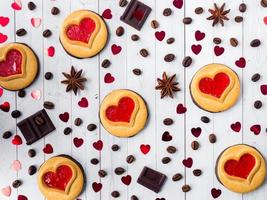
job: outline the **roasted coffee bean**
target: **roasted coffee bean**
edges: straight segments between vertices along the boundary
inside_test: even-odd
[[[152,20],[151,22],[151,26],[153,29],[157,29],[159,27],[159,23],[155,20]]]
[[[168,38],[166,42],[168,43],[166,44],[171,44],[175,42],[175,38],[171,37],[172,38]]]
[[[257,82],[261,77],[262,76],[258,73],[255,73],[251,78],[251,79],[253,82]]]
[[[182,64],[184,67],[189,67],[192,63],[192,58],[189,56],[187,56],[183,59]]]
[[[177,153],[175,152],[177,151],[176,147],[172,146],[168,146],[167,148],[167,152],[171,154]]]
[[[142,71],[140,69],[136,68],[132,70],[133,74],[137,75],[137,76],[141,75]]]
[[[183,187],[182,185],[182,191],[185,192],[189,192],[191,189],[192,188],[188,185],[184,185]]]
[[[102,62],[101,66],[104,68],[108,68],[111,64],[110,60],[106,59],[105,58]]]
[[[130,164],[134,162],[135,161],[135,157],[133,155],[129,155],[128,157],[127,155],[126,161],[129,165]]]
[[[121,7],[125,7],[128,3],[128,1],[126,0],[120,0],[119,3],[120,8]]]
[[[267,0],[261,0],[261,3],[262,7],[266,8],[267,6]]]
[[[18,97],[22,98],[25,97],[26,93],[25,90],[22,89],[18,91]]]
[[[197,169],[193,170],[193,175],[198,177],[199,176],[203,173],[202,172],[200,169]]]
[[[45,122],[44,119],[40,116],[38,116],[34,118],[35,123],[40,126],[41,124],[42,126]]]
[[[262,106],[262,102],[259,100],[258,100],[254,102],[254,106],[256,109],[260,109]]]
[[[149,53],[146,49],[141,49],[140,51],[140,55],[144,57],[146,57],[150,54]]]
[[[69,135],[72,131],[73,130],[69,127],[66,127],[63,132],[65,136],[66,135]]]
[[[171,8],[165,8],[163,11],[163,15],[165,16],[169,16],[173,13],[172,12]]]
[[[255,39],[251,41],[250,46],[253,47],[257,47],[261,45],[261,41],[259,39]]]
[[[171,53],[166,55],[165,54],[164,61],[167,62],[171,62],[175,59],[175,55]]]
[[[43,106],[45,109],[53,109],[54,107],[54,103],[50,101],[44,101]]]
[[[137,34],[133,34],[131,37],[132,41],[138,41],[139,40],[139,36]]]
[[[119,150],[120,148],[117,144],[113,144],[115,145],[112,145],[111,149],[113,149],[111,150],[115,152]]]
[[[27,31],[23,28],[21,28],[16,31],[16,35],[20,37],[26,35],[27,33]]]
[[[99,176],[103,178],[104,177],[107,175],[107,172],[103,170],[99,170],[98,173]]]
[[[47,38],[51,36],[52,34],[51,30],[47,29],[43,31],[43,37]]]
[[[19,110],[15,110],[11,112],[11,116],[14,118],[17,118],[21,116],[21,112]]]
[[[222,41],[221,38],[216,37],[214,38],[213,39],[213,43],[216,44],[221,44]]]
[[[96,165],[100,162],[99,161],[97,158],[93,158],[92,160],[91,158],[91,164]]]
[[[195,14],[202,14],[204,11],[202,7],[197,7],[195,10]]]
[[[210,121],[210,119],[206,116],[202,116],[201,119],[202,122],[205,123],[209,123]]]
[[[46,72],[45,75],[45,79],[48,80],[52,79],[53,78],[53,74],[50,72]]]
[[[80,118],[76,118],[74,121],[74,125],[76,126],[80,126],[82,123],[82,119]]]
[[[139,200],[137,196],[133,195],[131,196],[131,200]]]
[[[117,198],[121,195],[120,194],[118,191],[113,191],[111,194],[112,197]]]
[[[121,36],[124,34],[124,28],[121,26],[119,26],[116,30],[116,35],[120,37]]]
[[[169,118],[165,118],[163,121],[163,124],[167,126],[174,124],[173,123],[173,119]]]
[[[199,147],[199,143],[197,141],[193,141],[191,144],[191,148],[194,150],[197,150]]]
[[[116,169],[115,167],[114,173],[117,175],[122,175],[125,171],[125,169],[121,167],[117,167]]]
[[[32,165],[28,168],[28,174],[30,175],[34,175],[35,174],[37,170],[36,166]]]
[[[242,22],[243,22],[243,17],[241,16],[236,16],[235,18],[235,22],[239,23]]]
[[[2,138],[5,139],[9,139],[12,135],[13,134],[9,131],[7,131],[3,133]]]
[[[18,188],[22,185],[22,181],[20,180],[15,180],[14,182],[13,180],[12,187],[14,188]]]
[[[87,126],[87,130],[91,132],[92,131],[96,130],[97,126],[94,124],[90,124]]]
[[[247,7],[245,3],[241,3],[239,6],[239,11],[243,13],[246,12]]]
[[[171,158],[167,157],[163,157],[165,158],[161,158],[163,159],[161,160],[163,164],[168,164],[171,160]]]
[[[32,158],[36,156],[36,151],[33,149],[29,149],[28,151],[28,155],[31,159]]]
[[[231,46],[236,47],[238,46],[238,40],[235,38],[230,38],[230,42]]]
[[[186,17],[183,19],[183,23],[187,25],[192,23],[192,21],[193,21],[191,17]]]
[[[28,9],[30,10],[34,10],[36,7],[35,3],[30,1],[28,4]]]
[[[216,135],[215,134],[210,134],[209,137],[210,144],[211,142],[212,144],[216,142]]]
[[[182,174],[178,173],[176,174],[174,174],[172,178],[173,181],[175,182],[181,180],[183,178]]]
[[[57,15],[61,12],[60,11],[58,7],[53,7],[51,10],[51,14],[53,15]]]

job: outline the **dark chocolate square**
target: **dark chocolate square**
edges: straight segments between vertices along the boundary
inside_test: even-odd
[[[29,145],[35,142],[45,136],[51,132],[55,130],[55,126],[53,124],[46,111],[43,109],[28,117],[18,123],[17,125],[22,133],[26,141],[26,144]]]
[[[148,6],[139,1],[135,0],[131,0],[131,1],[125,10],[123,14],[120,19],[127,24],[138,30],[141,30],[142,27],[145,22],[151,11],[151,8]]]

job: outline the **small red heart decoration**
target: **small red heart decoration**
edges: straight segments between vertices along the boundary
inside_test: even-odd
[[[28,198],[26,196],[22,195],[18,195],[18,196],[17,200],[28,200]]]
[[[155,31],[155,36],[157,40],[162,41],[165,37],[165,32],[163,31],[157,31],[156,33]]]
[[[173,3],[173,4],[176,8],[181,9],[183,6],[183,0],[174,0]]]
[[[50,46],[47,51],[48,52],[48,56],[51,57],[53,57],[55,53],[55,48],[52,46]]]
[[[166,142],[173,140],[172,139],[172,137],[168,131],[165,131],[162,136],[162,140]]]
[[[107,19],[111,19],[112,18],[112,14],[110,9],[107,9],[103,11],[102,16],[103,18]]]
[[[13,139],[12,140],[12,144],[17,145],[21,145],[22,144],[22,140],[20,136],[19,135],[15,135]]]
[[[95,192],[99,192],[102,188],[102,184],[101,183],[97,183],[95,181],[92,185],[92,187]]]
[[[84,141],[82,138],[75,137],[73,140],[73,142],[75,146],[75,147],[79,148],[81,145],[82,147],[82,145]]]
[[[0,43],[2,43],[6,42],[6,41],[8,38],[8,36],[2,33],[0,33]]]
[[[3,88],[0,88],[0,98],[3,94],[3,90],[4,92]]]
[[[231,129],[236,132],[240,132],[241,128],[241,123],[240,122],[236,122],[236,123],[231,124]]]
[[[144,145],[146,144],[142,144],[141,146],[140,144],[140,149],[142,153],[146,155],[148,152],[149,154],[149,152],[151,148],[149,144]]]
[[[87,108],[89,105],[89,103],[86,97],[83,97],[78,103],[78,105],[82,108]]]
[[[261,85],[260,89],[262,94],[265,95],[267,95],[267,85]]]
[[[4,103],[0,105],[0,109],[4,112],[9,112],[10,108],[10,106],[9,102],[4,102]]]
[[[244,57],[240,57],[242,58],[238,58],[240,59],[236,61],[235,64],[237,67],[241,68],[245,68],[246,64],[246,61]]]
[[[214,52],[216,56],[219,56],[223,54],[224,52],[224,48],[219,46],[215,46],[214,48]]]
[[[182,162],[185,167],[190,168],[192,167],[193,163],[193,161],[191,157],[188,158],[183,160],[183,162]]]
[[[250,131],[254,133],[255,135],[259,135],[261,131],[261,125],[257,124],[254,125],[253,124],[250,128]]]
[[[9,21],[9,18],[8,17],[0,16],[0,25],[4,27],[7,25],[8,25]]]
[[[197,55],[201,52],[202,48],[202,46],[200,45],[192,45],[191,48],[192,52]]]
[[[130,175],[126,175],[128,176],[123,176],[121,179],[121,180],[124,184],[128,186],[129,185],[130,185],[132,179]]]
[[[111,46],[111,50],[114,56],[115,55],[116,55],[120,53],[122,49],[121,46],[114,44]]]
[[[93,143],[93,146],[96,150],[101,151],[103,147],[103,142],[101,140],[97,140],[99,141]]]
[[[198,30],[198,31],[195,32],[195,39],[198,41],[200,41],[204,39],[205,37],[205,33]]]
[[[68,122],[69,118],[69,113],[67,112],[65,112],[59,115],[60,120],[64,122]]]
[[[264,24],[267,25],[267,16],[263,18]]]
[[[192,135],[196,137],[199,137],[201,135],[202,129],[199,127],[195,128],[192,128],[191,131]]]
[[[112,73],[107,73],[104,78],[104,82],[107,83],[111,83],[115,81],[115,78],[110,74]]]
[[[43,147],[43,152],[46,154],[52,154],[53,152],[53,148],[51,144],[46,144],[44,148]]]
[[[182,105],[184,104],[178,104],[176,110],[177,114],[184,114],[187,110],[188,109],[184,106]]]
[[[217,198],[221,195],[221,190],[219,189],[213,188],[212,187],[211,192],[212,197],[216,199]]]
[[[11,7],[15,10],[21,10],[22,8],[21,3],[19,2],[13,2],[11,5]]]

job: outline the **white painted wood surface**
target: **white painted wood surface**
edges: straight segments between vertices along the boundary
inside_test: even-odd
[[[72,156],[82,164],[86,173],[87,185],[79,199],[109,200],[113,199],[110,194],[113,190],[118,190],[120,195],[119,199],[127,200],[134,194],[141,199],[151,200],[163,198],[167,200],[182,199],[192,200],[199,199],[212,199],[211,188],[221,189],[222,193],[218,199],[226,200],[230,199],[259,200],[265,199],[266,183],[257,191],[245,195],[237,194],[229,191],[218,182],[214,170],[216,160],[222,150],[234,144],[245,143],[257,147],[267,159],[266,147],[267,143],[265,130],[267,114],[266,97],[260,93],[260,84],[267,84],[266,38],[267,26],[263,23],[263,19],[266,15],[266,11],[258,2],[250,0],[226,0],[226,7],[232,10],[229,15],[230,21],[225,23],[225,27],[212,27],[211,22],[204,19],[209,16],[208,9],[212,7],[214,1],[220,5],[225,1],[221,0],[206,1],[202,0],[185,0],[182,10],[175,8],[172,4],[172,0],[142,0],[153,10],[140,33],[119,20],[125,8],[118,7],[118,0],[33,0],[37,7],[34,11],[28,11],[27,6],[28,1],[22,1],[22,10],[16,12],[10,7],[14,0],[0,0],[0,16],[7,16],[10,20],[9,24],[5,27],[0,26],[0,32],[9,36],[6,42],[22,42],[28,44],[38,55],[41,67],[38,78],[33,85],[26,89],[26,98],[19,98],[15,92],[5,91],[0,98],[0,102],[9,101],[11,109],[9,113],[0,111],[0,132],[10,131],[14,134],[21,134],[16,126],[17,122],[41,109],[44,101],[51,101],[56,104],[55,109],[47,112],[57,127],[56,131],[31,146],[21,145],[17,147],[11,144],[11,139],[5,140],[0,137],[0,188],[10,186],[15,179],[22,179],[23,185],[17,189],[12,189],[11,197],[6,197],[0,194],[0,199],[17,199],[17,195],[25,195],[30,200],[44,199],[36,184],[36,175],[29,176],[27,170],[30,165],[40,166],[43,161],[58,154],[67,154]],[[108,7],[112,12],[112,19],[105,20],[109,28],[110,36],[108,44],[101,54],[92,58],[81,60],[73,58],[66,54],[59,42],[58,37],[60,26],[65,17],[72,11],[80,9],[89,9],[101,14]],[[192,77],[197,70],[203,66],[213,62],[224,63],[236,71],[242,83],[242,93],[236,105],[228,111],[222,113],[212,114],[199,109],[191,100],[189,86]],[[107,133],[100,123],[98,117],[99,105],[104,97],[113,89],[126,88],[136,91],[146,100],[149,111],[149,119],[147,127],[139,134],[133,138],[123,139],[114,137]],[[155,194],[136,183],[137,178],[143,167],[148,166],[164,173],[169,177],[160,194]],[[62,72],[69,72],[72,65],[78,70],[83,69],[84,76],[88,79],[85,90],[80,92],[77,96],[65,92],[65,86],[59,82],[64,78]],[[161,100],[159,92],[155,90],[156,78],[161,77],[164,70],[169,75],[176,74],[181,90],[176,94],[174,99],[168,98]],[[220,37],[224,41],[219,46],[226,50],[222,56],[215,56],[213,51],[214,45],[212,41],[214,37]],[[248,9],[244,16],[244,22],[239,24],[234,21],[234,17],[243,14],[238,11],[238,5],[243,2],[247,3]],[[22,164],[22,170],[15,172],[9,168],[14,160],[19,160]],[[182,59],[188,55],[193,58],[193,64],[188,68],[182,67]],[[246,57],[247,64],[244,69],[238,68],[234,62],[241,57]],[[250,127],[255,124],[260,124],[262,129],[260,135],[256,136],[250,131]],[[232,131],[229,125],[239,121],[242,125],[242,129],[238,134]],[[187,106],[187,113],[180,115],[176,114],[176,107],[179,103]],[[146,156],[140,152],[140,144],[149,144],[152,148]],[[30,22],[31,18],[42,18],[41,27],[33,28]],[[250,40],[260,38],[263,44],[257,48],[250,48]],[[89,108],[79,108],[78,103],[82,97],[86,97],[89,102]],[[182,160],[189,157],[193,159],[193,168],[184,168]],[[171,142],[164,142],[161,138],[164,131],[169,131],[173,138]],[[123,50],[117,55],[112,55],[111,50],[112,44],[120,45]],[[22,116],[15,120],[10,116],[10,112],[15,109],[22,110]],[[164,30],[166,34],[165,39],[160,42],[154,36],[155,32]],[[66,112],[70,113],[70,120],[66,123],[59,120],[59,114]],[[174,61],[169,63],[164,62],[164,56],[168,53],[174,53],[176,57]],[[102,140],[104,144],[102,151],[94,150],[92,143]],[[104,76],[108,73],[115,77],[115,82],[108,84],[104,83]],[[53,154],[44,154],[42,149],[46,144],[53,145]],[[163,125],[162,120],[167,117],[174,118],[174,124],[168,127]],[[196,42],[195,32],[199,30],[205,33],[205,39]],[[123,26],[125,30],[124,36],[119,37],[115,35],[115,31],[118,26]],[[26,36],[18,37],[14,32],[20,28],[25,28],[28,32]],[[39,90],[41,94],[41,100],[33,100],[30,93],[35,90]],[[184,177],[180,182],[174,182],[170,179],[176,173],[182,173]],[[121,178],[129,174],[132,178],[131,184],[127,186],[122,183]],[[262,76],[258,83],[251,82],[251,76],[258,71]],[[113,170],[117,167],[123,167],[127,171],[121,176],[115,175]],[[50,38],[42,38],[42,31],[48,28],[54,33]],[[202,51],[197,55],[192,52],[191,45],[202,45]],[[166,149],[169,145],[177,147],[178,151],[173,155],[167,154]],[[47,48],[53,45],[57,53],[52,58],[47,55]],[[163,8],[170,7],[173,11],[172,15],[168,17],[162,16]],[[84,142],[81,147],[75,148],[73,138],[83,138]],[[98,125],[97,131],[88,132],[86,128],[89,123],[94,123]],[[216,134],[218,141],[214,144],[210,144],[208,137],[211,132]],[[191,150],[191,143],[194,139],[200,143],[200,149],[196,151]],[[233,36],[239,40],[239,46],[235,48],[230,45],[229,40]],[[263,107],[257,111],[253,106],[255,100],[263,100]],[[201,135],[197,138],[191,134],[191,129],[201,127]],[[101,67],[101,62],[107,58],[112,62],[111,66],[106,69]],[[92,183],[102,183],[103,189],[96,193],[92,187]],[[61,12],[58,16],[51,15],[50,11],[53,6],[59,7]],[[36,158],[28,158],[27,153],[31,147],[37,151]],[[181,20],[185,17],[192,17],[194,22],[190,25],[184,25]],[[152,29],[149,24],[155,18],[160,24],[159,29]],[[44,79],[44,74],[47,70],[53,72],[53,79],[49,81]],[[195,15],[194,8],[201,6],[206,10],[202,15]],[[131,164],[127,164],[126,159],[127,155],[134,155],[137,160]],[[145,59],[138,52],[143,48],[147,49],[150,55]],[[73,123],[76,117],[82,118],[83,124],[77,128]],[[200,117],[205,115],[211,119],[211,123],[205,124],[200,121]],[[164,165],[160,160],[166,156],[172,157],[171,163]],[[183,193],[181,187],[185,184],[191,185],[191,192]],[[62,131],[68,126],[74,129],[70,135],[65,136]],[[201,169],[204,173],[199,177],[195,177],[192,172],[195,169]],[[143,71],[141,76],[136,76],[131,72],[135,68],[139,68]],[[103,178],[98,177],[98,172],[101,168],[109,174]],[[110,151],[113,144],[118,144],[121,149],[116,152]],[[174,44],[168,45],[165,40],[170,37],[176,38]],[[130,39],[132,34],[140,35],[140,40],[135,42]],[[91,158],[98,158],[100,162],[97,166],[90,163]]]

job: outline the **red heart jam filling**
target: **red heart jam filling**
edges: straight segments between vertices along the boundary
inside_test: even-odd
[[[106,115],[109,120],[115,122],[125,122],[129,123],[131,118],[132,113],[135,107],[135,103],[131,98],[127,97],[124,97],[120,99],[119,102],[117,106],[111,106],[106,109]]]
[[[141,21],[144,15],[145,14],[143,9],[138,7],[137,7],[133,13],[133,16],[136,20]]]
[[[72,177],[73,174],[71,169],[70,167],[66,165],[62,165],[57,168],[56,172],[52,172],[50,171],[44,174],[46,175],[43,176],[43,180],[48,187],[64,191]]]
[[[22,72],[21,66],[22,64],[22,56],[21,52],[15,49],[13,49],[9,51],[8,52],[5,60],[0,62],[0,76],[3,77],[7,77],[12,75],[21,74]]]
[[[66,31],[67,37],[71,40],[80,41],[86,43],[88,43],[92,34],[94,31],[96,27],[95,21],[90,18],[86,18],[82,19],[79,25],[73,25],[75,24],[68,26],[68,27]]]
[[[247,179],[247,178],[254,167],[256,162],[255,157],[250,154],[247,153],[247,154],[242,155],[238,161],[236,160],[228,160],[225,164],[224,166],[225,172],[231,176],[233,176],[238,177],[243,179]]]
[[[203,93],[211,95],[217,98],[220,98],[223,93],[230,83],[230,79],[228,75],[224,73],[217,73],[213,79],[207,77],[200,80],[199,84],[199,88]]]

